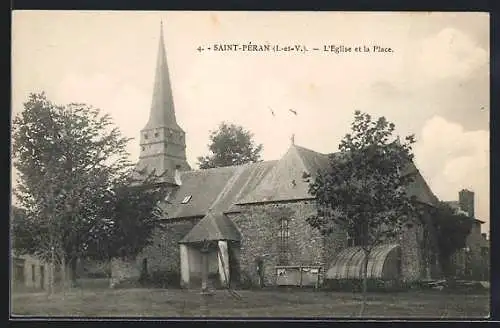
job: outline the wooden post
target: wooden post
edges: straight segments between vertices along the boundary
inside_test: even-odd
[[[202,259],[202,264],[201,271],[202,275],[201,290],[202,294],[207,292],[208,278],[208,253],[209,249],[208,247],[209,245],[207,241],[204,241],[201,249]]]
[[[204,239],[201,249],[202,261],[202,265],[201,269],[202,273],[202,277],[200,298],[200,316],[208,316],[210,312],[209,307],[209,302],[207,298],[209,294],[207,286],[208,282],[208,273],[209,269],[208,266],[208,262],[209,242]]]
[[[187,288],[189,287],[190,279],[189,257],[189,251],[186,244],[181,244],[179,245],[180,249],[181,273],[181,283],[182,287]]]
[[[226,241],[220,240],[222,241],[218,241],[217,250],[217,254],[219,269],[220,280],[223,287],[229,287],[230,279],[229,257],[227,241]]]

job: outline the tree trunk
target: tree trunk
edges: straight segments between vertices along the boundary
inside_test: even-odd
[[[363,250],[365,255],[364,258],[363,265],[362,270],[363,268],[362,275],[362,302],[359,314],[360,317],[363,316],[365,309],[367,301],[367,284],[368,280],[367,273],[368,261],[370,253],[369,251]]]
[[[62,278],[61,281],[62,289],[63,293],[65,293],[67,284],[67,273],[66,266],[65,255],[61,256],[61,273]]]
[[[70,276],[69,282],[71,287],[75,287],[77,284],[77,266],[78,258],[76,257],[72,257],[69,262]]]
[[[49,295],[53,295],[54,294],[55,278],[55,264],[56,266],[55,260],[55,256],[53,247],[52,246],[51,253],[51,275],[50,280]]]

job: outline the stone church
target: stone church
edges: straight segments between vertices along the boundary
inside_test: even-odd
[[[163,204],[165,216],[162,220],[163,229],[156,231],[152,243],[133,261],[115,259],[112,263],[112,284],[131,278],[138,278],[143,274],[162,274],[177,279],[181,286],[195,288],[200,285],[202,269],[206,269],[214,284],[235,286],[242,285],[300,285],[322,280],[326,276],[342,279],[359,277],[363,256],[340,225],[331,235],[324,236],[309,226],[305,219],[316,212],[314,199],[308,192],[308,182],[304,178],[304,172],[314,178],[318,170],[328,168],[330,156],[292,143],[284,156],[276,160],[203,170],[192,170],[186,159],[186,143],[185,132],[177,123],[163,36],[161,31],[149,120],[140,134],[140,155],[136,172],[141,175],[153,171],[164,173],[162,182],[171,186]],[[414,224],[408,224],[398,240],[391,244],[378,247],[369,261],[369,277],[385,279],[417,280],[437,275],[437,261],[426,238],[426,226],[416,219]],[[422,203],[432,207],[438,201],[416,168],[417,178],[407,190]]]

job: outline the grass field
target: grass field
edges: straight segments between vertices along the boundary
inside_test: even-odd
[[[12,315],[35,316],[134,317],[197,317],[202,316],[227,317],[357,317],[362,295],[349,293],[302,290],[282,290],[238,291],[242,298],[238,300],[231,297],[227,291],[218,291],[212,296],[201,296],[197,290],[143,289],[80,289],[50,296],[43,293],[16,293],[12,295],[11,310]],[[472,294],[456,295],[437,292],[403,292],[390,294],[369,294],[365,317],[376,318],[424,318],[433,319],[486,318],[489,314],[489,294]]]

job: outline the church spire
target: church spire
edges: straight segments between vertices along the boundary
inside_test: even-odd
[[[154,85],[149,119],[143,130],[141,130],[140,143],[141,149],[137,166],[138,172],[148,173],[155,171],[157,175],[162,176],[163,181],[172,184],[177,184],[175,177],[178,171],[191,170],[186,158],[186,152],[185,133],[176,121],[172,92],[167,63],[163,34],[163,23],[160,21],[160,35],[156,66]]]
[[[163,23],[161,20],[160,25],[160,33],[155,72],[154,85],[149,119],[145,129],[148,129],[162,127],[168,127],[177,130],[181,130],[176,121],[173,98],[170,80],[164,41],[163,28]]]

